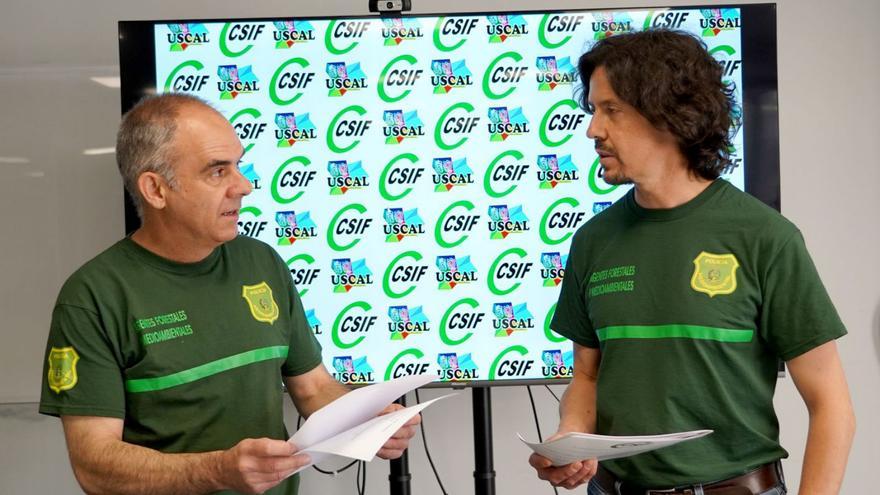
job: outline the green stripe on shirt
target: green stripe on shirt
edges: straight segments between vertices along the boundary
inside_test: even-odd
[[[229,370],[256,363],[277,358],[287,358],[289,346],[274,346],[256,349],[216,360],[185,370],[161,377],[126,380],[125,385],[126,391],[134,393],[157,391],[166,389],[185,384]]]
[[[740,343],[751,342],[754,335],[754,330],[748,329],[733,329],[681,324],[670,324],[672,325],[640,326],[611,326],[597,330],[597,334],[600,341],[623,339],[652,339],[675,338],[686,338],[700,340],[709,340],[721,342]]]

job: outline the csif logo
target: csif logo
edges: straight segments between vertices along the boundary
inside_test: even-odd
[[[545,378],[570,378],[573,374],[573,351],[568,351],[564,353],[559,349],[542,350],[542,366],[541,370],[542,374]]]
[[[343,109],[333,117],[329,125],[329,131],[326,136],[326,143],[328,148],[335,153],[346,153],[352,150],[360,144],[361,140],[366,134],[373,122],[372,120],[365,118],[367,111],[361,105],[352,105]],[[337,141],[343,138],[348,138],[352,141],[342,144]]]
[[[593,193],[601,196],[612,192],[617,189],[618,185],[612,185],[609,187],[602,187],[598,181],[603,178],[603,169],[600,162],[600,157],[597,156],[591,166],[588,176],[588,186]],[[602,181],[604,184],[604,179]]]
[[[562,145],[569,141],[584,121],[586,116],[578,107],[575,101],[571,99],[563,99],[552,105],[547,111],[542,118],[539,130],[539,136],[543,145],[547,147],[557,147]]]
[[[536,65],[537,69],[536,76],[539,91],[551,91],[560,86],[571,86],[577,77],[575,68],[571,63],[570,57],[565,57],[557,60],[556,56],[539,56],[536,60]]]
[[[572,14],[545,14],[539,24],[538,33],[538,37],[539,41],[544,48],[551,49],[556,49],[561,47],[570,41],[573,35],[577,32],[578,28],[584,21],[584,15]]]
[[[314,265],[316,261],[314,257],[306,253],[302,253],[292,257],[286,261],[288,267],[291,274],[291,277],[300,297],[304,296],[310,289],[320,274],[321,270]]]
[[[500,198],[509,194],[517,188],[519,183],[528,171],[530,165],[522,162],[524,155],[520,152],[516,150],[507,150],[495,157],[487,168],[484,177],[483,183],[486,194],[493,198]],[[496,190],[493,184],[498,184],[499,182],[508,183],[509,187],[501,191]]]
[[[557,287],[563,280],[565,272],[565,266],[569,255],[563,255],[559,252],[543,252],[540,259],[542,267],[540,272],[543,283],[543,287]]]
[[[340,97],[351,91],[357,91],[368,87],[366,74],[362,71],[359,61],[352,64],[347,64],[343,62],[328,62],[325,69],[327,76],[325,84],[328,90],[328,96],[333,97]]]
[[[459,147],[465,143],[476,127],[479,123],[481,117],[475,116],[471,116],[475,109],[470,103],[464,102],[459,102],[452,105],[443,112],[439,118],[435,126],[434,135],[435,143],[438,148],[445,150],[451,150]],[[460,138],[451,144],[447,142],[445,138],[450,136]],[[452,114],[458,110],[462,110],[470,116],[454,115]]]
[[[407,305],[389,306],[388,311],[389,320],[388,325],[388,329],[390,333],[390,340],[405,340],[408,336],[423,334],[430,331],[429,321],[423,311],[422,306],[415,307],[410,310]]]
[[[398,163],[406,161],[413,165],[417,163],[419,159],[417,156],[411,153],[405,153],[392,158],[382,171],[379,181],[379,187],[380,195],[387,201],[396,201],[403,198],[412,192],[413,187],[425,172],[424,168],[417,166],[397,166]],[[395,194],[390,189],[398,189],[398,185],[405,187],[399,194]]]
[[[277,168],[273,176],[271,187],[271,195],[274,201],[279,204],[290,204],[297,200],[303,195],[310,184],[314,181],[317,174],[315,170],[307,169],[311,166],[311,162],[308,158],[301,156],[295,156],[288,159]]]
[[[367,384],[375,381],[373,368],[367,363],[367,357],[354,357],[350,355],[335,356],[332,358],[333,374],[334,379],[343,384]]]
[[[548,154],[537,156],[537,178],[539,182],[539,189],[554,189],[557,185],[570,183],[579,180],[578,169],[573,163],[571,159],[571,155],[565,155],[560,158],[555,154]]]
[[[733,8],[713,8],[709,9],[699,9],[702,17],[699,22],[703,37],[712,37],[717,36],[722,32],[741,28],[740,14],[739,9]]]
[[[633,30],[633,21],[628,13],[597,12],[592,14],[594,19],[591,25],[595,40],[601,40],[620,33],[628,32]]]
[[[368,303],[364,301],[358,301],[348,305],[338,313],[333,325],[331,333],[331,338],[335,347],[339,349],[349,349],[357,346],[364,340],[369,332],[376,324],[378,317],[370,313],[372,306]],[[349,341],[349,337],[355,338]]]
[[[286,20],[273,21],[274,28],[273,37],[276,49],[288,49],[296,43],[306,43],[315,40],[315,29],[308,21]]]
[[[203,24],[199,23],[172,23],[167,25],[168,30],[167,37],[170,52],[184,51],[191,46],[197,46],[209,43],[209,33]]]
[[[383,226],[383,231],[386,235],[385,242],[400,242],[406,237],[414,237],[425,233],[425,229],[424,222],[419,215],[417,209],[405,210],[402,208],[385,208],[383,214],[385,222]]]
[[[293,245],[298,240],[309,240],[317,237],[317,227],[310,216],[310,212],[306,211],[298,214],[294,211],[277,211],[275,217],[276,222],[275,235],[278,240],[276,245],[283,246]]]
[[[423,37],[421,25],[417,19],[407,18],[383,18],[383,28],[381,33],[384,40],[384,46],[395,46],[399,45],[406,40],[415,40]]]
[[[332,292],[337,293],[346,293],[350,292],[352,288],[369,286],[373,284],[372,273],[366,263],[365,259],[361,259],[353,261],[349,258],[336,258],[331,261],[332,276],[331,274],[331,283],[334,287]]]
[[[237,65],[220,65],[217,70],[218,78],[217,87],[220,94],[220,100],[230,100],[234,99],[241,94],[249,94],[259,91],[259,80],[252,70],[252,66],[248,65],[239,69]]]
[[[425,70],[414,68],[418,63],[417,59],[411,55],[406,54],[397,57],[389,61],[380,73],[377,89],[378,94],[382,100],[388,103],[393,103],[401,100],[407,97],[411,92],[416,83],[422,76]],[[402,88],[404,89],[396,95],[389,94],[389,90],[395,90]]]
[[[501,253],[492,263],[489,270],[488,287],[491,293],[497,296],[503,296],[512,293],[521,286],[522,282],[535,265],[531,262],[522,261],[528,258],[527,252],[517,246]],[[512,283],[509,287],[505,288],[499,287],[499,282]]]
[[[434,173],[431,179],[435,185],[434,192],[448,192],[455,186],[464,186],[474,183],[473,174],[473,170],[468,166],[466,158],[459,159],[454,161],[451,157],[442,157],[432,159],[432,166]]]
[[[437,372],[441,382],[469,381],[479,379],[479,369],[473,361],[470,352],[459,357],[458,354],[454,353],[439,353],[437,357],[437,361],[439,368]]]
[[[171,70],[164,83],[164,92],[178,92],[197,93],[202,91],[205,87],[209,78],[209,74],[203,72],[205,68],[203,64],[197,60],[189,60],[180,64]]]
[[[371,224],[373,220],[366,215],[367,210],[362,204],[354,203],[346,206],[339,210],[332,218],[329,224],[327,232],[327,244],[335,251],[341,252],[350,249],[358,244]]]
[[[456,209],[463,208],[469,212],[475,209],[474,204],[466,200],[462,200],[451,204],[440,214],[435,224],[435,239],[438,245],[444,248],[452,248],[457,246],[464,242],[468,237],[468,233],[472,232],[480,219],[480,215],[456,212],[452,213]],[[457,234],[460,236],[455,240],[451,241],[447,240],[444,234]]]
[[[742,61],[737,55],[736,49],[729,45],[719,45],[709,50],[709,52],[716,60],[722,68],[722,78],[727,81],[729,81],[734,78],[737,73],[741,68]]]
[[[385,372],[384,379],[386,381],[407,376],[421,375],[428,372],[431,363],[423,359],[425,356],[422,351],[416,348],[409,348],[399,353],[390,360]]]
[[[239,221],[237,222],[239,235],[254,238],[258,238],[266,229],[268,222],[260,220],[262,213],[258,207],[251,206],[241,208]]]
[[[644,29],[655,28],[678,29],[682,29],[690,14],[688,11],[668,11],[655,14],[652,10],[648,15],[643,26]]]
[[[527,303],[523,303],[515,305],[510,302],[493,303],[493,327],[495,330],[495,337],[509,337],[515,332],[525,331],[535,328],[533,316],[527,308]]]
[[[314,125],[311,121],[308,113],[298,115],[291,113],[277,113],[275,116],[275,122],[276,126],[275,133],[278,148],[285,148],[290,147],[299,142],[306,142],[317,139],[317,131]]]
[[[392,299],[400,299],[410,294],[422,280],[426,274],[428,269],[428,265],[419,263],[423,258],[421,254],[415,251],[406,251],[395,258],[390,262],[384,273],[383,280],[383,290],[386,296]],[[408,284],[405,289],[398,288],[400,284]]]
[[[399,144],[405,139],[415,139],[425,135],[424,125],[418,116],[418,112],[414,110],[405,113],[401,110],[385,110],[383,113],[383,120],[384,124],[383,131],[386,145],[395,145]]]
[[[245,108],[234,114],[229,120],[239,139],[244,147],[244,153],[248,153],[255,145],[267,128],[268,124],[259,120],[263,115],[257,108]]]
[[[478,18],[473,18],[439,17],[435,26],[433,33],[433,42],[436,49],[445,52],[451,52],[461,47],[469,38],[471,33],[477,24]]]
[[[315,309],[307,309],[305,313],[307,321],[314,335],[323,335],[321,328],[321,323],[316,314]]]
[[[439,333],[441,341],[448,346],[456,346],[463,343],[473,336],[485,317],[485,313],[479,310],[479,304],[474,298],[463,298],[453,303],[446,311],[441,319]],[[456,339],[451,335],[462,335]]]
[[[261,178],[256,171],[253,163],[248,164],[242,163],[239,166],[239,170],[242,175],[251,183],[253,190],[262,190]]]
[[[521,81],[526,75],[528,71],[528,65],[516,65],[522,61],[523,57],[517,52],[510,51],[501,54],[492,61],[487,67],[482,79],[482,88],[485,96],[490,99],[496,100],[505,98],[514,92],[518,87]],[[513,63],[507,62],[507,60],[513,61]]]
[[[502,14],[500,15],[491,15],[487,16],[486,32],[489,37],[489,43],[502,43],[511,38],[518,38],[529,34],[528,26],[525,18],[521,15],[516,14],[508,15]]]
[[[435,274],[439,290],[452,290],[458,285],[471,283],[477,281],[477,271],[471,262],[470,256],[441,255],[436,257],[436,265],[438,270]]]
[[[235,58],[243,55],[250,51],[253,47],[255,42],[260,38],[268,24],[238,23],[226,23],[220,33],[220,49],[222,54],[228,58]]]
[[[276,70],[271,78],[270,87],[270,98],[272,102],[279,106],[285,106],[293,103],[303,96],[304,92],[311,84],[315,78],[315,73],[306,69],[311,65],[307,60],[299,57],[294,57],[282,63]]]
[[[431,83],[434,88],[433,94],[446,94],[455,88],[465,88],[473,85],[473,79],[471,71],[467,67],[464,59],[453,62],[449,59],[434,59],[431,64],[432,74]]]
[[[529,123],[520,106],[510,110],[506,107],[490,107],[488,111],[489,122],[488,127],[491,142],[502,142],[513,136],[518,136],[529,133]]]
[[[529,375],[535,365],[534,359],[527,359],[528,349],[521,345],[515,345],[502,350],[493,361],[490,367],[489,376],[490,380],[498,378],[523,378]]]
[[[371,21],[343,20],[331,20],[326,30],[324,38],[325,46],[328,52],[334,55],[342,55],[354,49],[359,44],[358,40],[362,39],[369,27]],[[336,44],[340,40],[348,43],[346,46],[340,47]]]
[[[490,235],[490,239],[495,240],[505,239],[511,234],[520,234],[531,230],[528,219],[521,204],[510,209],[507,204],[500,204],[496,205],[490,205],[488,209],[488,215],[490,220],[488,223],[488,228]]]
[[[569,197],[564,197],[554,202],[547,208],[542,216],[539,231],[539,235],[542,241],[548,245],[555,245],[563,243],[571,237],[579,225],[584,220],[586,213],[582,211],[576,211],[580,204],[576,199]],[[564,232],[562,235],[557,237],[551,234],[557,234]],[[568,211],[563,210],[562,207],[568,207]]]
[[[358,190],[369,187],[369,178],[360,161],[349,163],[347,160],[329,161],[327,168],[329,175],[327,179],[327,183],[330,190],[330,195],[342,195],[346,193],[350,190]]]

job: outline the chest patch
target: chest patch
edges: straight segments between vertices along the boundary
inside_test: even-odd
[[[274,299],[272,291],[265,281],[255,285],[242,285],[242,296],[247,302],[252,316],[258,321],[272,324],[279,317],[279,309]]]
[[[733,293],[737,289],[736,272],[739,264],[734,254],[714,254],[703,251],[693,260],[694,270],[691,280],[691,286],[695,291],[707,294],[711,297]]]

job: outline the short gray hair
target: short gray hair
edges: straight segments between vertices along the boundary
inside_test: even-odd
[[[168,93],[159,95],[145,97],[124,115],[117,134],[116,155],[117,163],[126,189],[129,193],[136,208],[139,217],[143,218],[143,200],[137,185],[138,178],[145,172],[153,172],[163,177],[173,189],[177,186],[174,174],[172,146],[177,128],[177,119],[181,108],[191,105],[200,105],[213,109],[207,102],[195,96],[181,93]]]

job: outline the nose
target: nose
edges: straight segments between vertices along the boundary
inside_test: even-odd
[[[596,111],[591,117],[590,122],[587,129],[587,138],[594,140],[603,140],[605,137],[605,129],[603,119]]]
[[[234,183],[230,190],[233,196],[238,196],[243,197],[249,195],[253,190],[253,186],[249,180],[243,175],[238,167],[235,167],[235,174]]]

